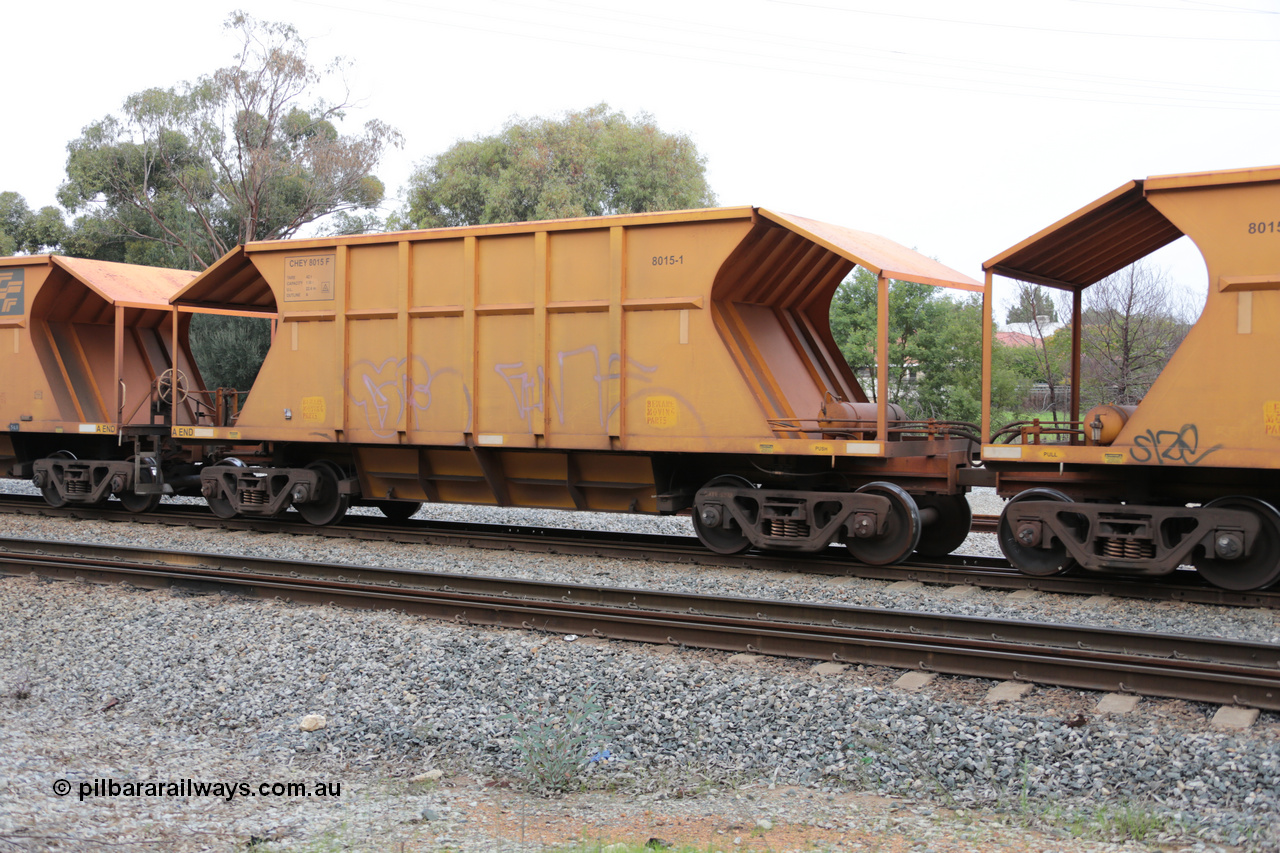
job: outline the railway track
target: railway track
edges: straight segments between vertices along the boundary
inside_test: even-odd
[[[0,541],[0,573],[202,592],[218,591],[259,598],[275,598],[364,609],[395,609],[470,625],[508,627],[555,633],[924,670],[954,675],[999,679],[1280,710],[1280,648],[1269,644],[843,606],[772,601],[449,574],[5,538]]]
[[[942,559],[912,560],[894,567],[869,566],[850,560],[842,548],[832,548],[823,555],[754,553],[722,555],[708,551],[693,537],[526,527],[522,526],[415,520],[394,522],[377,515],[349,515],[339,524],[319,528],[287,514],[282,518],[218,518],[199,505],[165,504],[153,513],[138,515],[109,504],[99,507],[69,506],[55,509],[36,496],[0,495],[0,512],[309,535],[357,539],[650,560],[786,572],[801,572],[893,581],[908,581],[1009,590],[1028,589],[1061,594],[1094,595],[1245,607],[1280,608],[1280,590],[1237,592],[1212,587],[1189,569],[1165,578],[1097,577],[1083,574],[1052,577],[1030,577],[1017,573],[1001,558],[954,554]],[[995,516],[976,516],[994,523]]]
[[[973,515],[971,523],[971,532],[978,533],[987,533],[994,534],[998,531],[999,516],[995,515]]]

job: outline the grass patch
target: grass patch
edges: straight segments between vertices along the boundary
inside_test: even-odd
[[[1168,815],[1160,813],[1150,806],[1142,803],[1122,803],[1099,806],[1074,812],[1062,826],[1078,837],[1095,840],[1116,841],[1147,841],[1164,834],[1180,834],[1182,828],[1176,820]]]

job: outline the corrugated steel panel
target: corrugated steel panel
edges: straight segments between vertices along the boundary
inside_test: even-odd
[[[275,311],[276,301],[269,284],[261,277],[243,247],[237,246],[201,273],[185,287],[171,298],[171,304],[197,308],[230,309]],[[333,245],[331,240],[325,245]]]
[[[1008,277],[1065,289],[1082,289],[1131,264],[1182,236],[1182,232],[1145,199],[1143,182],[1135,179],[984,263],[983,268]]]

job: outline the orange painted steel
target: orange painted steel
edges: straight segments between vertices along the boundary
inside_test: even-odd
[[[890,277],[979,292],[982,284],[882,237],[761,209],[742,207],[248,244],[228,254],[172,299],[178,311],[274,312],[279,323],[272,346],[234,427],[235,441],[296,442],[312,454],[352,459],[364,499],[430,500],[641,511],[672,509],[658,498],[666,487],[653,459],[688,454],[759,460],[801,457],[809,467],[858,472],[862,480],[901,475],[919,480],[921,490],[958,494],[957,468],[968,464],[969,441],[940,434],[903,441],[881,401],[874,424],[842,424],[822,417],[827,401],[865,402],[867,398],[831,336],[828,313],[833,292],[857,264],[873,272],[886,290]],[[231,441],[231,429],[213,429],[207,439]]]
[[[0,257],[0,374],[6,378],[0,396],[0,416],[14,434],[117,435],[122,427],[147,423],[149,412],[144,404],[155,379],[174,365],[190,374],[193,361],[184,342],[175,351],[168,299],[193,279],[195,273],[55,256]]]
[[[1280,166],[1160,176],[1131,181],[986,262],[988,305],[993,273],[1073,292],[1073,376],[1080,376],[1080,291],[1185,234],[1203,254],[1210,284],[1204,310],[1140,404],[1124,411],[1100,405],[1081,417],[1075,388],[1071,424],[1013,427],[993,435],[990,420],[990,340],[984,342],[984,462],[1006,497],[1034,492],[1006,533],[1032,545],[1022,555],[1046,572],[1056,565],[1044,556],[1050,526],[1073,519],[1074,528],[1054,527],[1074,560],[1088,569],[1159,572],[1175,559],[1191,560],[1217,584],[1270,584],[1280,578],[1271,550],[1280,551],[1280,483],[1273,472],[1280,467],[1280,389],[1271,370],[1280,358]],[[1092,501],[1064,510],[1063,501]]]
[[[1280,339],[1274,332],[1280,321],[1280,167],[1156,177],[1130,183],[983,265],[995,273],[1077,292],[1185,233],[1205,257],[1210,285],[1204,311],[1146,396],[1111,443],[1097,447],[1084,433],[1069,447],[1025,449],[1025,460],[1139,466],[1233,468],[1280,468],[1280,387],[1263,380],[1269,365],[1280,363]],[[1258,234],[1259,222],[1270,231]]]

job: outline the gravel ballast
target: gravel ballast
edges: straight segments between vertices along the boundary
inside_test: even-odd
[[[461,626],[398,614],[13,578],[0,581],[0,645],[6,665],[0,683],[0,838],[23,849],[98,849],[107,843],[160,843],[159,849],[225,849],[257,839],[275,839],[265,849],[318,849],[318,838],[339,838],[351,849],[390,849],[360,839],[406,839],[409,849],[495,849],[483,818],[499,786],[524,784],[519,738],[537,720],[556,722],[593,695],[601,708],[580,748],[609,759],[590,764],[583,778],[588,789],[616,789],[631,807],[745,809],[743,821],[770,809],[779,820],[804,817],[799,806],[769,800],[770,788],[825,798],[840,808],[851,791],[906,799],[913,838],[955,840],[954,813],[1010,815],[1050,833],[1060,850],[1092,847],[1063,832],[1082,821],[1151,819],[1147,840],[1271,849],[1280,830],[1280,718],[1267,712],[1248,732],[1218,732],[1209,726],[1215,707],[1148,698],[1133,715],[1098,715],[1095,694],[1039,687],[1022,703],[993,706],[981,702],[991,681],[942,677],[918,694],[891,687],[900,672],[864,666],[821,677],[806,662],[772,659],[736,664],[728,654]],[[887,583],[663,564],[55,519],[8,517],[8,535],[562,580],[1075,622],[1280,642],[1280,624],[1272,611],[1042,595],[1013,604],[1006,593],[980,591],[958,600],[940,586],[893,593]],[[80,785],[95,781],[342,782],[341,797],[79,797]],[[306,715],[323,715],[323,727],[306,733],[298,725]],[[443,770],[445,781],[409,781],[433,767]],[[66,778],[73,793],[57,797],[50,786]],[[851,827],[848,809],[831,826]]]

